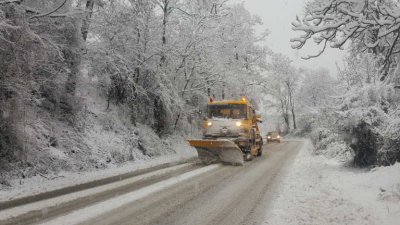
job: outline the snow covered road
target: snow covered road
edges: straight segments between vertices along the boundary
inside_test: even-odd
[[[314,154],[310,140],[291,140],[265,145],[263,156],[238,167],[220,164],[206,166],[196,163],[185,163],[153,171],[99,186],[9,208],[0,211],[0,225],[22,224],[63,225],[61,224],[102,225],[114,224],[123,225],[147,224],[166,225],[207,224],[211,225],[252,224],[294,225],[325,224],[334,225],[338,224],[371,225],[397,225],[400,218],[400,164],[387,167],[376,168],[370,171],[346,168],[336,162]]]
[[[265,211],[274,196],[281,181],[282,173],[286,173],[285,168],[289,168],[303,142],[284,142],[280,144],[270,144],[264,150],[264,156],[247,163],[242,167],[234,167],[225,165],[179,184],[133,203],[109,212],[82,224],[94,224],[98,225],[107,224],[161,224],[166,225],[203,224],[220,224],[224,225],[241,224],[260,224],[264,218]]]
[[[195,165],[183,165],[177,166],[173,169],[164,169],[163,173],[154,172],[151,176],[144,174],[141,179],[132,178],[130,182],[125,180],[104,186],[100,186],[91,191],[95,194],[80,198],[76,196],[85,194],[81,192],[72,193],[67,196],[60,196],[56,199],[49,199],[44,202],[37,202],[11,209],[0,211],[0,224],[117,224],[247,224],[262,223],[267,208],[275,194],[287,167],[289,169],[303,142],[292,141],[279,144],[271,144],[265,147],[263,156],[245,164],[242,168],[219,164],[202,167]],[[40,207],[33,212],[12,219],[25,209],[36,206]],[[47,208],[42,206],[52,202],[52,206]]]

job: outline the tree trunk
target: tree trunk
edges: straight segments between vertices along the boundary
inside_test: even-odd
[[[169,7],[169,0],[163,0],[163,4],[162,8],[163,14],[162,31],[162,45],[164,49],[167,42],[166,33],[168,17],[170,8]],[[166,60],[165,49],[161,50],[163,51],[161,56],[160,65],[163,66]]]
[[[163,105],[159,96],[156,96],[154,99],[153,108],[153,115],[155,120],[154,125],[154,127],[153,127],[157,134],[161,137],[165,128],[166,124],[165,117],[165,113]]]
[[[287,113],[285,113],[283,114],[284,120],[288,130],[287,129],[288,133],[290,131],[290,127],[289,114]]]
[[[211,89],[209,80],[206,81],[207,87],[207,95],[210,100],[211,94]]]
[[[82,27],[81,29],[83,40],[86,41],[88,33],[90,22],[92,15],[94,5],[95,1],[96,0],[88,0],[86,1],[85,14],[85,19],[83,21]]]
[[[286,82],[286,84],[288,92],[288,97],[290,109],[292,114],[293,124],[293,129],[295,129],[297,128],[296,124],[295,111],[294,106],[295,106],[293,98],[293,92],[294,90],[293,85],[290,81],[289,78]]]
[[[296,120],[294,108],[294,105],[291,110],[292,112],[293,126],[294,129],[297,129]]]
[[[66,94],[73,96],[75,95],[76,85],[79,73],[80,73],[81,62],[82,58],[81,54],[82,42],[80,34],[79,29],[77,29],[73,36],[70,38],[69,42],[69,46],[63,50],[63,54],[65,61],[70,69],[65,85]],[[78,19],[74,19],[73,22],[74,23],[77,28],[78,26],[80,21]]]
[[[296,124],[295,111],[294,101],[293,101],[291,92],[289,92],[289,101],[292,115],[293,123],[293,129],[296,129],[297,128]]]
[[[287,102],[288,101],[281,99],[281,104],[282,116],[289,132],[290,129],[290,123],[289,118],[288,107]]]

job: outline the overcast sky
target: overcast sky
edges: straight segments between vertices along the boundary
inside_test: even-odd
[[[295,20],[296,15],[302,15],[305,0],[234,0],[231,2],[243,2],[245,6],[252,14],[256,14],[261,17],[264,23],[263,27],[258,28],[261,30],[264,29],[268,29],[271,33],[268,37],[267,44],[274,52],[281,53],[290,57],[293,61],[293,65],[297,67],[315,68],[322,67],[329,69],[332,75],[336,75],[337,72],[335,62],[337,62],[342,66],[344,51],[327,48],[324,54],[317,58],[306,60],[300,58],[304,56],[317,53],[319,48],[317,46],[309,45],[304,46],[302,50],[295,50],[291,48],[290,39],[302,33],[293,31],[292,30],[291,22]]]

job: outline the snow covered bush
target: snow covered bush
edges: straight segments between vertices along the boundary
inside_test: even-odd
[[[321,153],[329,157],[333,157],[342,161],[350,157],[353,165],[359,167],[367,167],[379,165],[391,165],[400,160],[398,143],[400,139],[398,109],[398,104],[395,96],[391,94],[393,91],[393,87],[385,85],[377,85],[371,84],[361,88],[353,89],[341,100],[342,104],[335,109],[334,113],[325,115],[325,120],[334,122],[323,123],[319,121],[320,128],[313,131],[311,137],[316,148],[316,153]]]
[[[354,78],[357,71],[353,66],[349,69],[341,72],[349,74],[341,77],[340,83],[332,83],[330,88],[335,87],[336,91],[343,90],[344,94],[338,95],[333,91],[327,93],[327,88],[321,88],[325,85],[320,82],[314,83],[314,87],[312,92],[308,90],[310,85],[309,82],[301,86],[297,97],[300,105],[297,119],[298,129],[292,133],[296,135],[305,136],[309,134],[313,141],[317,154],[322,154],[330,158],[334,158],[342,162],[351,162],[354,166],[361,167],[367,167],[379,165],[390,165],[400,160],[398,144],[400,139],[399,124],[399,93],[396,92],[392,84],[387,84],[377,81],[375,83],[355,82],[345,82],[344,78]],[[312,94],[318,90],[324,90],[326,94]],[[324,100],[317,104],[313,100],[323,97]],[[368,80],[373,76],[363,74],[362,78]],[[300,96],[314,96],[318,98],[306,98]]]
[[[298,113],[296,119],[297,128],[296,129],[292,129],[288,135],[290,136],[299,137],[305,137],[309,136],[314,129],[315,129],[316,123],[314,116],[311,114],[306,113],[302,112],[303,113]]]
[[[378,164],[383,165],[393,165],[396,161],[400,163],[400,111],[398,108],[397,110],[388,114],[388,118],[385,122],[385,124],[381,131],[381,134],[383,138],[383,146],[379,149],[378,154]]]
[[[328,158],[334,159],[340,162],[345,163],[349,163],[354,159],[354,154],[351,150],[348,144],[345,143],[342,136],[341,136],[336,132],[326,128],[317,128],[311,133],[310,137],[314,146],[315,154],[319,154],[323,155]]]
[[[351,129],[350,133],[351,137],[351,141],[350,146],[355,154],[354,161],[354,165],[360,167],[366,167],[373,166],[377,165],[377,152],[379,148],[380,141],[379,134],[373,131],[374,127],[362,120],[355,123],[356,124],[352,124],[348,127]]]
[[[396,112],[399,104],[395,96],[391,94],[393,91],[393,86],[380,84],[369,84],[362,88],[354,89],[344,100],[340,108],[338,116],[340,122],[339,129],[347,133],[350,137],[348,142],[355,153],[354,164],[357,166],[367,166],[391,164],[400,159],[393,152],[390,157],[384,158],[388,149],[393,149],[390,151],[397,151],[394,143],[400,138],[400,133],[395,134],[396,126]]]

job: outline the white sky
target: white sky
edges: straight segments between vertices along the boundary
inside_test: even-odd
[[[345,52],[340,50],[327,48],[325,52],[320,57],[307,60],[300,59],[301,57],[318,53],[319,47],[320,46],[308,45],[312,43],[310,42],[300,50],[295,50],[291,48],[290,38],[298,36],[302,33],[293,31],[292,28],[291,22],[295,20],[296,15],[301,15],[303,12],[305,0],[233,0],[232,2],[239,3],[243,2],[246,8],[253,14],[255,14],[261,17],[263,21],[263,26],[259,27],[259,31],[267,29],[271,32],[267,39],[267,46],[277,53],[281,53],[289,57],[293,60],[293,65],[297,67],[314,68],[324,67],[330,70],[332,75],[336,75],[337,71],[335,62],[342,66],[343,58]]]

